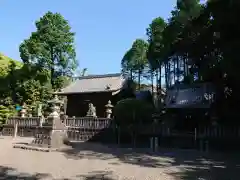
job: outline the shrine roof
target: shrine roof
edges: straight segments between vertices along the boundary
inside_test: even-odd
[[[85,93],[104,92],[115,92],[120,90],[123,86],[125,81],[123,77],[122,77],[120,73],[116,73],[114,74],[96,75],[92,75],[84,76],[77,78],[77,80],[72,83],[60,92],[56,94],[72,94]]]

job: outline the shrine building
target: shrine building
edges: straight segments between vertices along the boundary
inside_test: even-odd
[[[61,91],[56,94],[67,97],[67,99],[65,107],[65,111],[66,115],[71,116],[82,117],[86,116],[90,102],[94,105],[96,109],[96,115],[99,117],[106,117],[106,110],[105,106],[109,100],[112,102],[112,105],[115,105],[119,99],[118,94],[125,88],[126,80],[122,77],[120,73],[116,73],[116,74],[94,75],[83,76],[79,78]]]

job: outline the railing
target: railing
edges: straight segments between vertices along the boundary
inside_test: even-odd
[[[122,127],[112,126],[112,119],[107,118],[87,117],[70,117],[63,120],[67,128],[66,130],[69,140],[76,141],[87,141],[91,139],[98,138],[102,138],[109,139],[110,136],[115,137],[119,133],[125,134],[129,134],[131,136],[127,136],[126,135],[127,139],[132,138],[132,131],[135,135],[139,136],[138,141],[145,141],[149,142],[149,139],[153,138],[159,138],[159,145],[164,146],[168,144],[173,144],[170,146],[180,146],[184,143],[188,145],[193,147],[200,146],[199,144],[207,142],[209,145],[211,147],[221,144],[222,147],[227,147],[226,143],[238,143],[240,139],[240,127],[226,127],[218,125],[219,126],[212,126],[195,128],[188,132],[180,132],[175,130],[169,126],[158,123],[137,124],[127,127]],[[47,126],[40,127],[41,118],[37,117],[11,117],[3,127],[2,135],[11,136],[34,136],[39,129],[43,131],[46,130],[46,132],[51,131],[51,127]],[[178,142],[182,142],[182,144],[174,145]]]
[[[197,136],[209,138],[240,138],[240,127],[225,127],[219,126],[213,127],[215,126],[211,126],[209,127],[205,127],[196,129],[195,132]]]
[[[70,117],[72,118],[67,118],[65,122],[66,126],[69,127],[83,128],[88,129],[101,129],[105,128],[111,124],[112,119],[106,118],[90,117]]]
[[[11,117],[9,118],[8,119],[6,125],[9,125],[14,126],[16,124],[19,126],[23,126],[27,127],[36,126],[40,125],[41,118],[39,117]]]
[[[73,117],[69,118],[63,118],[62,121],[66,126],[67,128],[67,133],[70,140],[79,141],[87,141],[100,132],[104,129],[109,127],[111,123],[112,119],[107,118],[87,117]],[[35,136],[37,132],[41,129],[41,131],[48,130],[50,131],[49,124],[47,123],[49,119],[46,119],[46,121],[43,125],[40,117],[11,117],[3,127],[3,130],[2,135],[9,136],[15,136],[26,137]]]
[[[96,135],[100,133],[103,129],[108,129],[111,123],[112,119],[107,118],[89,117],[70,117],[72,118],[67,118],[65,121],[65,123],[68,128],[67,133],[69,140],[74,141],[87,141],[91,139]]]

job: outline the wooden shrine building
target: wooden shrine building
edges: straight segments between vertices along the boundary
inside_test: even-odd
[[[106,109],[105,106],[110,99],[114,106],[118,100],[117,95],[123,90],[125,82],[126,82],[119,72],[115,74],[95,75],[91,75],[80,77],[78,79],[58,93],[59,95],[67,97],[66,114],[69,116],[83,117],[87,115],[88,107],[89,103],[92,103],[96,108],[96,115],[99,117],[106,117],[105,113]]]

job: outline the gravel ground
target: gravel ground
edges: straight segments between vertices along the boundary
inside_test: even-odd
[[[12,148],[13,143],[22,142],[29,142],[31,139],[24,139],[0,138],[0,179],[22,179],[26,180],[39,179],[52,180],[52,179],[91,180],[147,180],[177,180],[181,179],[204,180],[225,179],[222,174],[231,173],[231,177],[225,178],[230,180],[234,180],[234,172],[237,178],[239,170],[236,171],[237,165],[233,163],[230,164],[219,160],[218,157],[224,157],[221,155],[214,158],[209,158],[205,155],[190,152],[163,151],[158,154],[150,154],[138,152],[134,152],[128,149],[120,149],[93,144],[84,144],[74,149],[67,150],[63,152],[42,152],[17,149]],[[231,172],[224,170],[228,170],[231,169]]]

